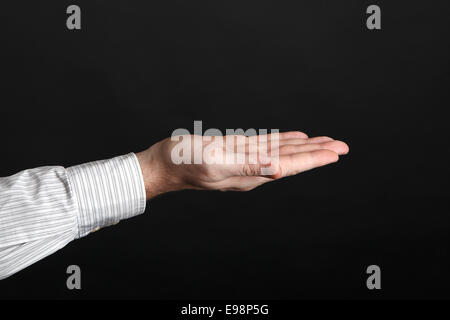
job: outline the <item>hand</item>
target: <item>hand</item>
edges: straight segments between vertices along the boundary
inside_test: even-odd
[[[345,143],[328,137],[318,137],[310,138],[302,132],[287,132],[277,135],[254,136],[250,137],[240,136],[226,136],[204,137],[196,135],[180,136],[174,139],[168,138],[159,142],[137,155],[143,174],[147,198],[150,199],[162,193],[184,189],[249,191],[260,185],[270,181],[295,174],[338,161],[339,155],[348,154],[349,148]],[[195,152],[205,155],[201,164],[184,163],[178,164],[174,163],[174,151],[179,143],[178,139],[189,142],[191,154],[175,154],[194,159]],[[245,159],[245,161],[229,163],[223,162],[226,157]],[[270,174],[264,173],[264,168],[269,169]],[[278,146],[278,155],[273,146]],[[231,140],[235,143],[229,148]]]

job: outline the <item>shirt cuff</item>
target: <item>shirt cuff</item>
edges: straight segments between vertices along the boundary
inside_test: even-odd
[[[78,229],[78,239],[103,227],[118,223],[120,220],[129,218],[141,214],[145,211],[146,203],[146,196],[144,183],[141,169],[135,153],[130,154],[113,158],[112,159],[93,162],[71,167],[67,169],[67,174],[73,197],[78,205],[77,215]]]

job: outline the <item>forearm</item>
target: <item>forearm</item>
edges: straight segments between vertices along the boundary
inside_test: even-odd
[[[142,213],[145,209],[145,190],[141,170],[134,153],[108,160],[93,162],[65,169],[61,167],[48,167],[26,170],[10,177],[0,178],[0,279],[7,277],[62,248],[74,239],[80,238],[101,228]]]

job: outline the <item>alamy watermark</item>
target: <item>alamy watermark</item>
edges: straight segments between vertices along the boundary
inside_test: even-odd
[[[66,281],[66,285],[69,290],[75,290],[73,289],[80,290],[81,288],[81,268],[77,265],[71,265],[67,267],[66,272],[69,276]]]
[[[173,131],[171,140],[178,142],[172,150],[171,159],[174,164],[230,164],[257,164],[261,165],[261,175],[271,175],[277,172],[279,160],[279,129],[258,129],[251,128],[244,131],[244,129],[225,129],[225,136],[220,129],[212,128],[203,131],[202,121],[194,121],[194,129],[193,136],[188,129],[183,128],[179,128]]]

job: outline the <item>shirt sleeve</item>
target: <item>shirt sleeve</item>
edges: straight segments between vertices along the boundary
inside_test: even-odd
[[[110,159],[88,163],[66,169],[62,167],[44,167],[22,171],[12,176],[0,179],[0,280],[5,278],[57,251],[73,240],[83,237],[99,229],[145,212],[146,200],[145,189],[141,169],[135,154],[130,154]]]

